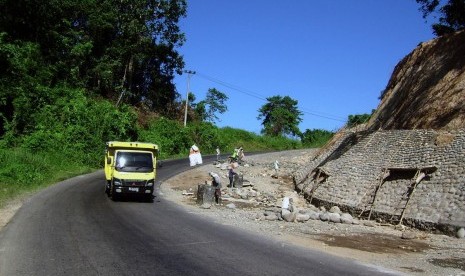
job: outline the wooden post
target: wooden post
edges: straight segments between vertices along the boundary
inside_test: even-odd
[[[398,224],[401,225],[406,210],[409,204],[409,202],[417,186],[426,175],[426,173],[420,171],[422,170],[420,168],[419,171],[418,169],[414,178],[412,190],[407,199],[405,206],[402,211],[399,222]]]
[[[375,191],[371,205],[368,217],[368,220],[370,220],[372,212],[373,208],[374,210],[375,202],[378,191],[384,182],[387,177],[389,177],[390,173],[389,169],[388,169],[384,171],[379,183],[375,190]]]

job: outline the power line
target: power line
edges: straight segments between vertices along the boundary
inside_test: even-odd
[[[237,91],[248,95],[264,101],[267,101],[265,97],[259,94],[241,87],[222,81],[213,77],[211,77],[201,73],[198,73],[196,74],[208,80],[224,86]]]
[[[335,116],[328,114],[330,115],[323,115],[317,114],[311,111],[307,111],[307,110],[301,108],[303,113],[309,114],[310,115],[315,116],[332,120],[337,121],[344,122],[348,121],[347,120],[340,118],[342,117]]]
[[[196,72],[196,75],[200,77],[223,86],[234,90],[252,97],[262,100],[266,102],[267,101],[266,97],[263,96],[257,93],[247,89],[237,86],[207,75],[202,73]],[[304,108],[301,108],[301,112],[309,115],[323,118],[336,121],[345,122],[347,121],[335,115],[322,113],[323,112],[317,112],[308,110]]]

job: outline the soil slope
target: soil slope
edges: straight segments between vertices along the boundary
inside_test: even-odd
[[[398,63],[394,70],[385,90],[381,96],[383,99],[367,125],[371,130],[384,129],[457,129],[465,127],[465,30],[456,33],[419,44],[417,48]]]

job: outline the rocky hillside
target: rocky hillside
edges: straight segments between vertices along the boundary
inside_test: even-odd
[[[374,219],[385,222],[403,224],[427,230],[444,232],[452,235],[465,228],[465,169],[463,165],[465,161],[465,30],[453,34],[422,43],[396,66],[382,98],[381,103],[367,125],[349,129],[342,129],[333,138],[309,163],[294,173],[294,183],[297,189],[304,193],[311,203],[320,206],[337,206],[360,218]]]
[[[373,130],[382,129],[386,130],[393,129],[440,129],[447,130],[465,128],[465,30],[456,33],[419,44],[417,48],[397,64],[383,94],[381,102],[368,124],[369,129]]]

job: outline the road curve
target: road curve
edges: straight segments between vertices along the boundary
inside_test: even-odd
[[[10,222],[0,233],[0,276],[21,275],[207,275],[392,275],[392,273],[373,266],[369,267],[347,260],[330,256],[322,253],[288,245],[275,240],[247,233],[208,221],[200,216],[188,213],[182,208],[158,195],[152,203],[133,201],[112,202],[104,193],[104,173],[99,171],[60,182],[42,191],[34,196],[24,204]],[[170,177],[189,168],[187,160],[166,161],[158,171],[158,184]],[[204,162],[211,162],[213,157],[204,157]]]

